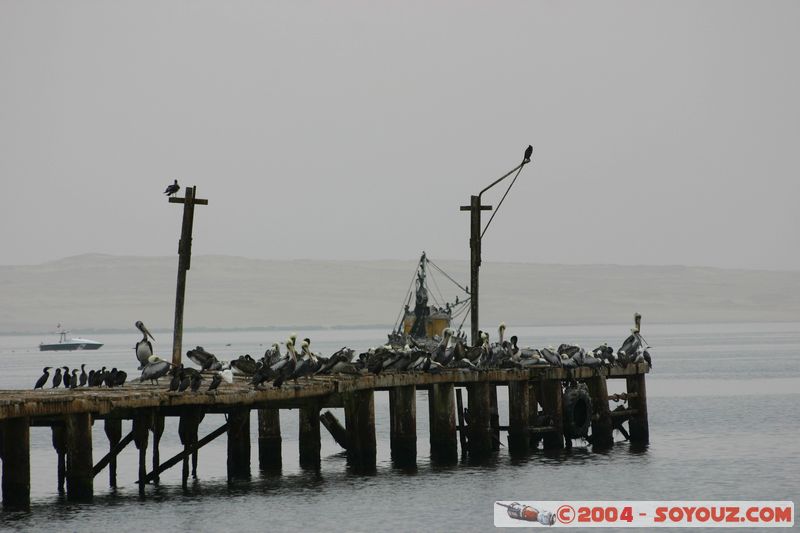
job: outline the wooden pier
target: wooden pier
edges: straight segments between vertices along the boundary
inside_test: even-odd
[[[356,376],[322,376],[285,383],[282,388],[255,389],[243,380],[223,385],[215,392],[169,392],[165,379],[161,385],[135,383],[116,388],[95,388],[0,391],[0,456],[2,460],[2,498],[4,510],[28,509],[30,502],[30,427],[50,427],[58,460],[57,482],[70,500],[91,500],[96,476],[108,468],[110,486],[116,486],[116,459],[133,441],[139,457],[139,492],[168,468],[182,464],[182,479],[185,484],[191,469],[196,476],[198,449],[222,435],[227,434],[227,470],[229,479],[248,477],[251,469],[250,412],[258,409],[258,467],[267,472],[280,470],[282,450],[280,410],[299,409],[299,459],[303,468],[319,468],[321,420],[347,452],[349,465],[359,471],[375,469],[377,449],[375,427],[374,391],[389,391],[391,456],[400,465],[415,463],[417,453],[416,390],[428,390],[431,460],[440,463],[457,463],[459,442],[465,458],[478,461],[496,452],[501,443],[500,431],[508,432],[507,444],[511,455],[527,454],[541,443],[544,449],[556,450],[572,445],[564,426],[564,391],[583,383],[591,396],[591,431],[587,438],[596,449],[613,446],[612,429],[619,429],[633,444],[644,445],[649,441],[645,379],[647,364],[631,364],[626,367],[563,369],[544,366],[525,370],[445,371],[437,374],[409,372]],[[184,451],[162,462],[157,451],[166,417],[179,417],[179,435]],[[98,461],[92,449],[92,430],[100,419],[110,446]],[[499,426],[497,385],[508,385],[509,426]],[[205,413],[226,413],[226,422],[218,428],[200,428]],[[608,396],[606,379],[625,379],[626,394]],[[345,426],[322,411],[330,407],[344,407]],[[132,420],[132,431],[123,436],[121,420]],[[611,410],[610,399],[628,403]],[[147,446],[151,447],[152,466],[148,469]],[[467,392],[466,407],[462,398],[462,386]]]

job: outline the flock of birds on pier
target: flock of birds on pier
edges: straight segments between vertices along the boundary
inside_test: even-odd
[[[386,372],[407,372],[480,371],[492,369],[521,369],[539,367],[556,367],[568,369],[625,366],[634,363],[645,363],[652,368],[652,361],[648,345],[636,327],[616,351],[606,343],[590,351],[574,344],[563,344],[539,349],[519,346],[517,336],[505,337],[506,326],[501,323],[498,329],[498,341],[491,343],[488,333],[480,331],[481,345],[468,347],[464,335],[447,328],[440,339],[417,340],[406,336],[404,346],[389,344],[373,348],[358,354],[351,348],[343,347],[328,357],[312,352],[310,338],[304,338],[300,344],[300,352],[296,349],[297,335],[293,334],[286,340],[284,353],[279,343],[274,343],[258,361],[248,354],[229,361],[222,361],[199,345],[185,354],[199,369],[173,364],[153,354],[153,336],[140,320],[134,325],[143,335],[133,348],[142,374],[136,381],[158,384],[160,379],[169,376],[169,391],[199,391],[204,381],[210,377],[210,382],[206,390],[214,391],[223,383],[233,384],[235,375],[243,376],[254,388],[262,388],[270,384],[278,388],[290,381],[297,385],[299,380],[319,375],[362,375]],[[127,372],[116,368],[85,371],[85,365],[81,365],[80,374],[77,368],[55,367],[51,388],[104,387],[118,387],[126,384]],[[43,388],[49,380],[51,367],[46,367],[34,388]]]

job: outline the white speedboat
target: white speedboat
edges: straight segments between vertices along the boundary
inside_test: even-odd
[[[59,341],[56,343],[39,343],[40,351],[61,351],[84,350],[96,350],[103,346],[103,343],[88,339],[78,338],[72,338],[68,340],[66,337],[69,331],[61,329],[59,324]]]

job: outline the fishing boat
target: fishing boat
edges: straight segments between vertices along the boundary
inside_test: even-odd
[[[406,337],[410,337],[417,342],[434,339],[441,336],[444,330],[451,327],[453,321],[462,318],[462,325],[469,308],[469,289],[459,284],[448,274],[428,258],[427,254],[423,251],[399,316],[392,331],[389,335],[390,344],[405,344]],[[446,300],[439,289],[439,285],[432,275],[434,270],[443,276],[464,293],[465,297],[457,295],[451,300]],[[431,290],[428,284],[429,279],[433,282],[439,297]],[[414,308],[410,307],[414,298]]]
[[[59,335],[59,341],[55,343],[40,343],[39,347],[41,351],[62,351],[85,350],[96,350],[103,346],[103,343],[88,339],[78,338],[72,338],[68,340],[66,336],[70,332],[63,329],[60,324],[57,327]]]

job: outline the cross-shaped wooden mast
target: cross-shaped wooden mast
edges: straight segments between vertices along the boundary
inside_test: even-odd
[[[184,301],[186,282],[186,271],[190,270],[193,217],[195,205],[207,205],[209,200],[196,198],[196,187],[185,187],[185,198],[175,197],[169,197],[169,203],[179,203],[184,205],[183,218],[178,251],[179,257],[175,306],[174,336],[172,358],[172,364],[176,366],[181,364],[183,319]]]
[[[472,195],[470,205],[468,206],[460,206],[460,211],[470,211],[470,281],[469,292],[470,298],[471,330],[471,339],[473,347],[479,345],[481,341],[478,337],[479,325],[479,292],[478,288],[479,284],[479,270],[481,262],[481,211],[493,209],[490,205],[481,205],[481,199],[480,195]]]

